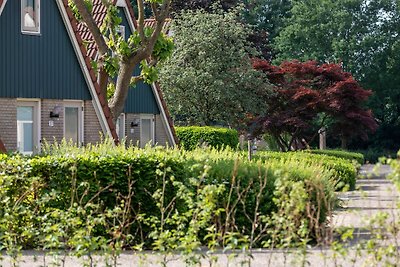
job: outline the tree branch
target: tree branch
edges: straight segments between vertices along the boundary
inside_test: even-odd
[[[146,39],[145,35],[144,34],[144,13],[145,13],[144,9],[144,5],[143,0],[137,0],[138,10],[138,28],[137,30],[138,32],[142,43],[145,43]]]
[[[99,50],[100,57],[108,53],[108,47],[103,37],[99,28],[92,15],[87,8],[84,2],[84,0],[73,0],[83,20],[90,31],[98,47],[98,52]]]

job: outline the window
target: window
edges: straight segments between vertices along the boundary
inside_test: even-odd
[[[82,103],[77,102],[75,103],[66,103],[64,109],[64,137],[68,143],[69,142],[71,141],[76,145],[80,145],[83,141],[82,110]]]
[[[154,143],[154,117],[153,115],[141,115],[140,122],[140,145],[142,148],[146,146],[149,142],[152,146]]]
[[[25,155],[30,155],[38,151],[39,145],[39,125],[37,115],[38,117],[38,103],[32,102],[19,102],[17,108],[17,148],[19,152]]]
[[[21,28],[23,33],[34,34],[39,34],[40,32],[40,0],[21,0]]]
[[[125,115],[123,112],[118,118],[116,124],[116,130],[118,137],[120,141],[124,138],[126,137],[125,134]]]

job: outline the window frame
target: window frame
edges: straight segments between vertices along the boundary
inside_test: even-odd
[[[142,120],[144,120],[149,119],[150,121],[151,133],[151,145],[153,146],[155,143],[155,116],[152,114],[140,114],[140,147],[143,148],[145,147],[147,143],[143,143],[143,125]]]
[[[41,33],[41,19],[40,4],[40,0],[32,0],[34,1],[36,17],[36,27],[25,27],[24,24],[24,18],[25,14],[24,7],[25,9],[24,2],[28,0],[21,0],[20,4],[21,4],[20,8],[21,10],[21,32],[22,34],[31,35],[40,35]]]
[[[116,130],[119,140],[120,141],[122,141],[125,137],[126,139],[126,126],[125,128],[126,118],[125,113],[121,113],[117,120],[116,126]],[[121,133],[123,133],[123,136],[120,136]]]
[[[66,128],[66,119],[65,112],[66,108],[78,108],[78,139],[76,145],[81,147],[84,143],[84,105],[83,101],[64,101],[63,114],[63,138],[65,138]],[[69,142],[69,139],[65,141]]]
[[[33,151],[31,152],[26,152],[20,151],[20,148],[18,140],[18,134],[19,122],[17,117],[16,116],[17,130],[17,151],[24,155],[30,155],[35,154],[40,152],[41,148],[40,144],[41,142],[41,131],[40,133],[41,127],[41,105],[40,100],[30,99],[17,99],[16,109],[18,109],[18,107],[33,107],[32,121],[33,139]]]

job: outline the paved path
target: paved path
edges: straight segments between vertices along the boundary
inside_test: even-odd
[[[378,172],[374,174],[373,169],[373,165],[364,165],[361,169],[362,178],[358,180],[356,191],[339,194],[342,201],[342,208],[335,212],[333,223],[336,227],[353,227],[356,229],[355,234],[356,239],[353,243],[359,242],[366,239],[373,234],[368,228],[367,220],[371,218],[382,210],[388,213],[393,221],[397,212],[396,203],[398,199],[398,195],[392,183],[384,178],[390,171],[389,166],[383,166]],[[251,264],[242,265],[242,262],[250,259],[242,254],[235,258],[225,254],[214,255],[218,257],[218,264],[212,266],[243,266],[260,267],[269,266],[273,267],[286,266],[333,266],[383,266],[383,264],[373,264],[372,256],[361,250],[361,256],[359,256],[354,248],[354,244],[350,246],[349,254],[344,257],[339,257],[335,260],[335,252],[329,249],[308,249],[306,260],[302,262],[301,252],[295,250],[290,253],[279,251],[257,250],[253,252]],[[133,254],[131,253],[124,253],[119,260],[119,266],[129,267],[144,266],[152,267],[155,266],[161,266],[162,257],[158,255],[150,253]],[[22,260],[18,266],[24,267],[55,266],[50,264],[54,260],[47,255],[46,263],[43,262],[43,254],[32,251],[25,251]],[[182,260],[178,260],[173,257],[169,257],[167,267],[181,267],[188,266]],[[82,261],[75,258],[67,258],[64,266],[68,267],[83,266]],[[12,266],[7,257],[0,262],[0,266]],[[103,258],[96,258],[97,266],[106,266]],[[208,260],[202,260],[202,264],[196,266],[210,266]],[[352,258],[355,262],[350,262]]]

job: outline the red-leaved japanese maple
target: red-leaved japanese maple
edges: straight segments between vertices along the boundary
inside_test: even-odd
[[[346,146],[347,139],[358,136],[365,139],[368,133],[376,130],[377,124],[370,110],[364,109],[362,105],[371,95],[371,91],[362,88],[350,73],[344,71],[339,64],[319,64],[314,61],[303,62],[295,61],[285,62],[278,66],[274,66],[264,60],[254,59],[253,68],[264,72],[273,86],[275,93],[268,100],[269,107],[265,115],[253,118],[251,122],[253,134],[269,133],[274,136],[282,150],[288,150],[297,149],[312,141],[317,136],[317,132],[320,127],[326,126],[342,140],[342,146]]]

